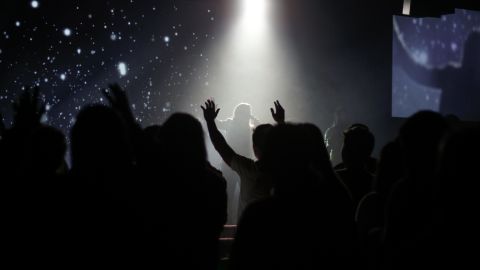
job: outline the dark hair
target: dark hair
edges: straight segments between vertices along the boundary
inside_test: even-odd
[[[183,113],[175,113],[165,122],[162,128],[162,149],[163,149],[173,165],[193,167],[205,167],[207,160],[207,154],[204,137],[203,129],[201,123],[191,115]]]
[[[256,127],[253,132],[252,137],[253,146],[257,149],[262,152],[265,150],[265,146],[267,139],[269,131],[273,128],[273,125],[269,124],[263,124]]]
[[[302,124],[298,125],[290,124],[285,124],[273,127],[268,136],[264,156],[265,170],[274,177],[274,182],[275,188],[285,190],[293,187],[310,186],[317,181],[319,176],[324,180],[329,181],[336,180],[329,158],[328,154],[321,131],[315,125],[309,124]]]
[[[375,144],[375,138],[366,125],[356,123],[358,124],[354,124],[344,131],[344,147],[349,153],[349,155],[359,159],[365,160],[370,157],[373,151]]]
[[[438,150],[440,142],[449,129],[447,122],[441,114],[430,111],[421,111],[410,117],[401,128],[399,134],[399,140],[405,160],[405,165],[410,169],[433,170],[437,160]]]
[[[41,169],[45,171],[50,173],[54,173],[62,164],[64,160],[66,151],[66,142],[64,134],[59,130],[53,127],[49,126],[45,126],[41,125],[32,135],[31,144],[32,149],[31,158],[32,165],[34,165],[37,169]]]
[[[86,107],[81,110],[73,127],[71,133],[72,163],[73,167],[89,167],[92,169],[100,169],[108,164],[112,165],[131,162],[131,149],[127,133],[127,128],[125,123],[118,113],[109,107],[102,105],[92,105]]]

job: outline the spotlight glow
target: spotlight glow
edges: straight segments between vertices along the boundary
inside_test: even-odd
[[[220,113],[219,119],[225,119],[231,116],[230,112],[237,105],[244,102],[252,105],[254,116],[263,123],[271,122],[271,116],[268,107],[273,100],[280,99],[289,110],[289,119],[295,119],[299,111],[295,109],[302,99],[296,90],[302,88],[302,82],[293,53],[290,48],[278,34],[270,17],[275,11],[274,0],[237,0],[238,12],[224,36],[216,44],[209,54],[209,61],[208,70],[204,73],[211,74],[199,85],[192,86],[192,93],[194,92],[200,101],[214,96],[223,109]],[[188,104],[183,104],[188,111]]]
[[[242,0],[241,6],[242,8],[241,15],[241,22],[243,26],[252,30],[261,28],[265,27],[267,23],[268,12],[268,0]]]

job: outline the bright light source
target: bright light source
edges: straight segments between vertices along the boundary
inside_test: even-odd
[[[258,20],[263,18],[266,14],[266,0],[243,0],[243,8],[244,16],[245,16],[253,20]]]
[[[411,9],[411,0],[404,0],[403,9],[402,14],[405,15],[410,15]]]
[[[120,62],[118,65],[118,70],[121,77],[125,76],[127,73],[127,66],[124,62]]]
[[[300,80],[300,76],[293,52],[290,48],[278,34],[269,16],[275,12],[274,0],[236,0],[238,12],[227,34],[218,41],[208,54],[209,61],[208,70],[203,71],[207,74],[201,84],[192,86],[192,92],[199,101],[214,96],[222,108],[219,118],[224,119],[229,116],[235,106],[243,102],[251,104],[255,115],[261,122],[271,122],[271,117],[269,107],[271,102],[278,99],[282,101],[285,106],[290,108],[289,115],[293,119],[299,110],[294,110],[304,97],[298,95],[297,89],[301,89],[304,82]],[[190,103],[179,105],[188,110]]]
[[[36,9],[37,8],[39,7],[39,2],[35,0],[31,1],[31,7]]]
[[[241,14],[241,21],[244,26],[250,29],[257,29],[265,26],[267,21],[268,9],[268,0],[242,0],[241,7],[242,7]]]
[[[71,34],[71,30],[69,28],[65,28],[63,31],[64,36],[69,37]]]

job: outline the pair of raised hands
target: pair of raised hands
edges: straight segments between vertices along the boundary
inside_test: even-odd
[[[13,105],[14,114],[14,118],[13,127],[21,129],[33,129],[39,125],[42,117],[46,111],[46,106],[45,102],[41,100],[40,95],[40,90],[38,86],[33,87],[25,87],[24,91],[16,101]]]
[[[203,111],[204,117],[207,122],[214,121],[216,118],[221,108],[217,108],[215,103],[212,99],[208,99],[205,103],[205,106],[201,106],[201,107]],[[280,124],[285,122],[285,111],[278,100],[274,102],[274,108],[270,108],[271,113],[273,118],[275,122]]]
[[[14,113],[14,127],[18,128],[27,129],[34,128],[39,125],[42,117],[46,111],[46,105],[40,96],[40,90],[38,86],[33,87],[26,87],[24,91],[13,105]],[[134,121],[126,93],[118,84],[111,84],[108,89],[101,90],[102,92],[112,107],[125,117],[127,121]],[[0,115],[0,136],[5,131],[5,127],[2,115]]]

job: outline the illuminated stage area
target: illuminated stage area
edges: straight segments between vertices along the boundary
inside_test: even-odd
[[[5,25],[3,35],[4,43],[1,47],[2,77],[0,102],[5,120],[9,125],[13,119],[8,107],[24,85],[37,85],[46,90],[41,93],[48,108],[45,121],[65,131],[70,129],[80,108],[87,103],[105,103],[99,91],[112,81],[116,81],[126,88],[132,101],[132,108],[137,118],[144,126],[163,121],[173,112],[179,110],[197,114],[200,102],[207,97],[215,97],[224,108],[224,112],[232,111],[236,104],[243,102],[252,104],[254,111],[263,122],[269,120],[269,103],[275,99],[282,99],[290,105],[292,118],[302,115],[301,96],[295,95],[302,88],[292,49],[278,37],[271,14],[274,10],[274,0],[236,0],[226,4],[213,1],[175,1],[171,2],[145,1],[89,4],[73,4],[68,1],[51,2],[35,1],[25,4],[4,5],[7,12],[10,8],[19,14]],[[66,12],[60,14],[55,10],[57,6]]]

